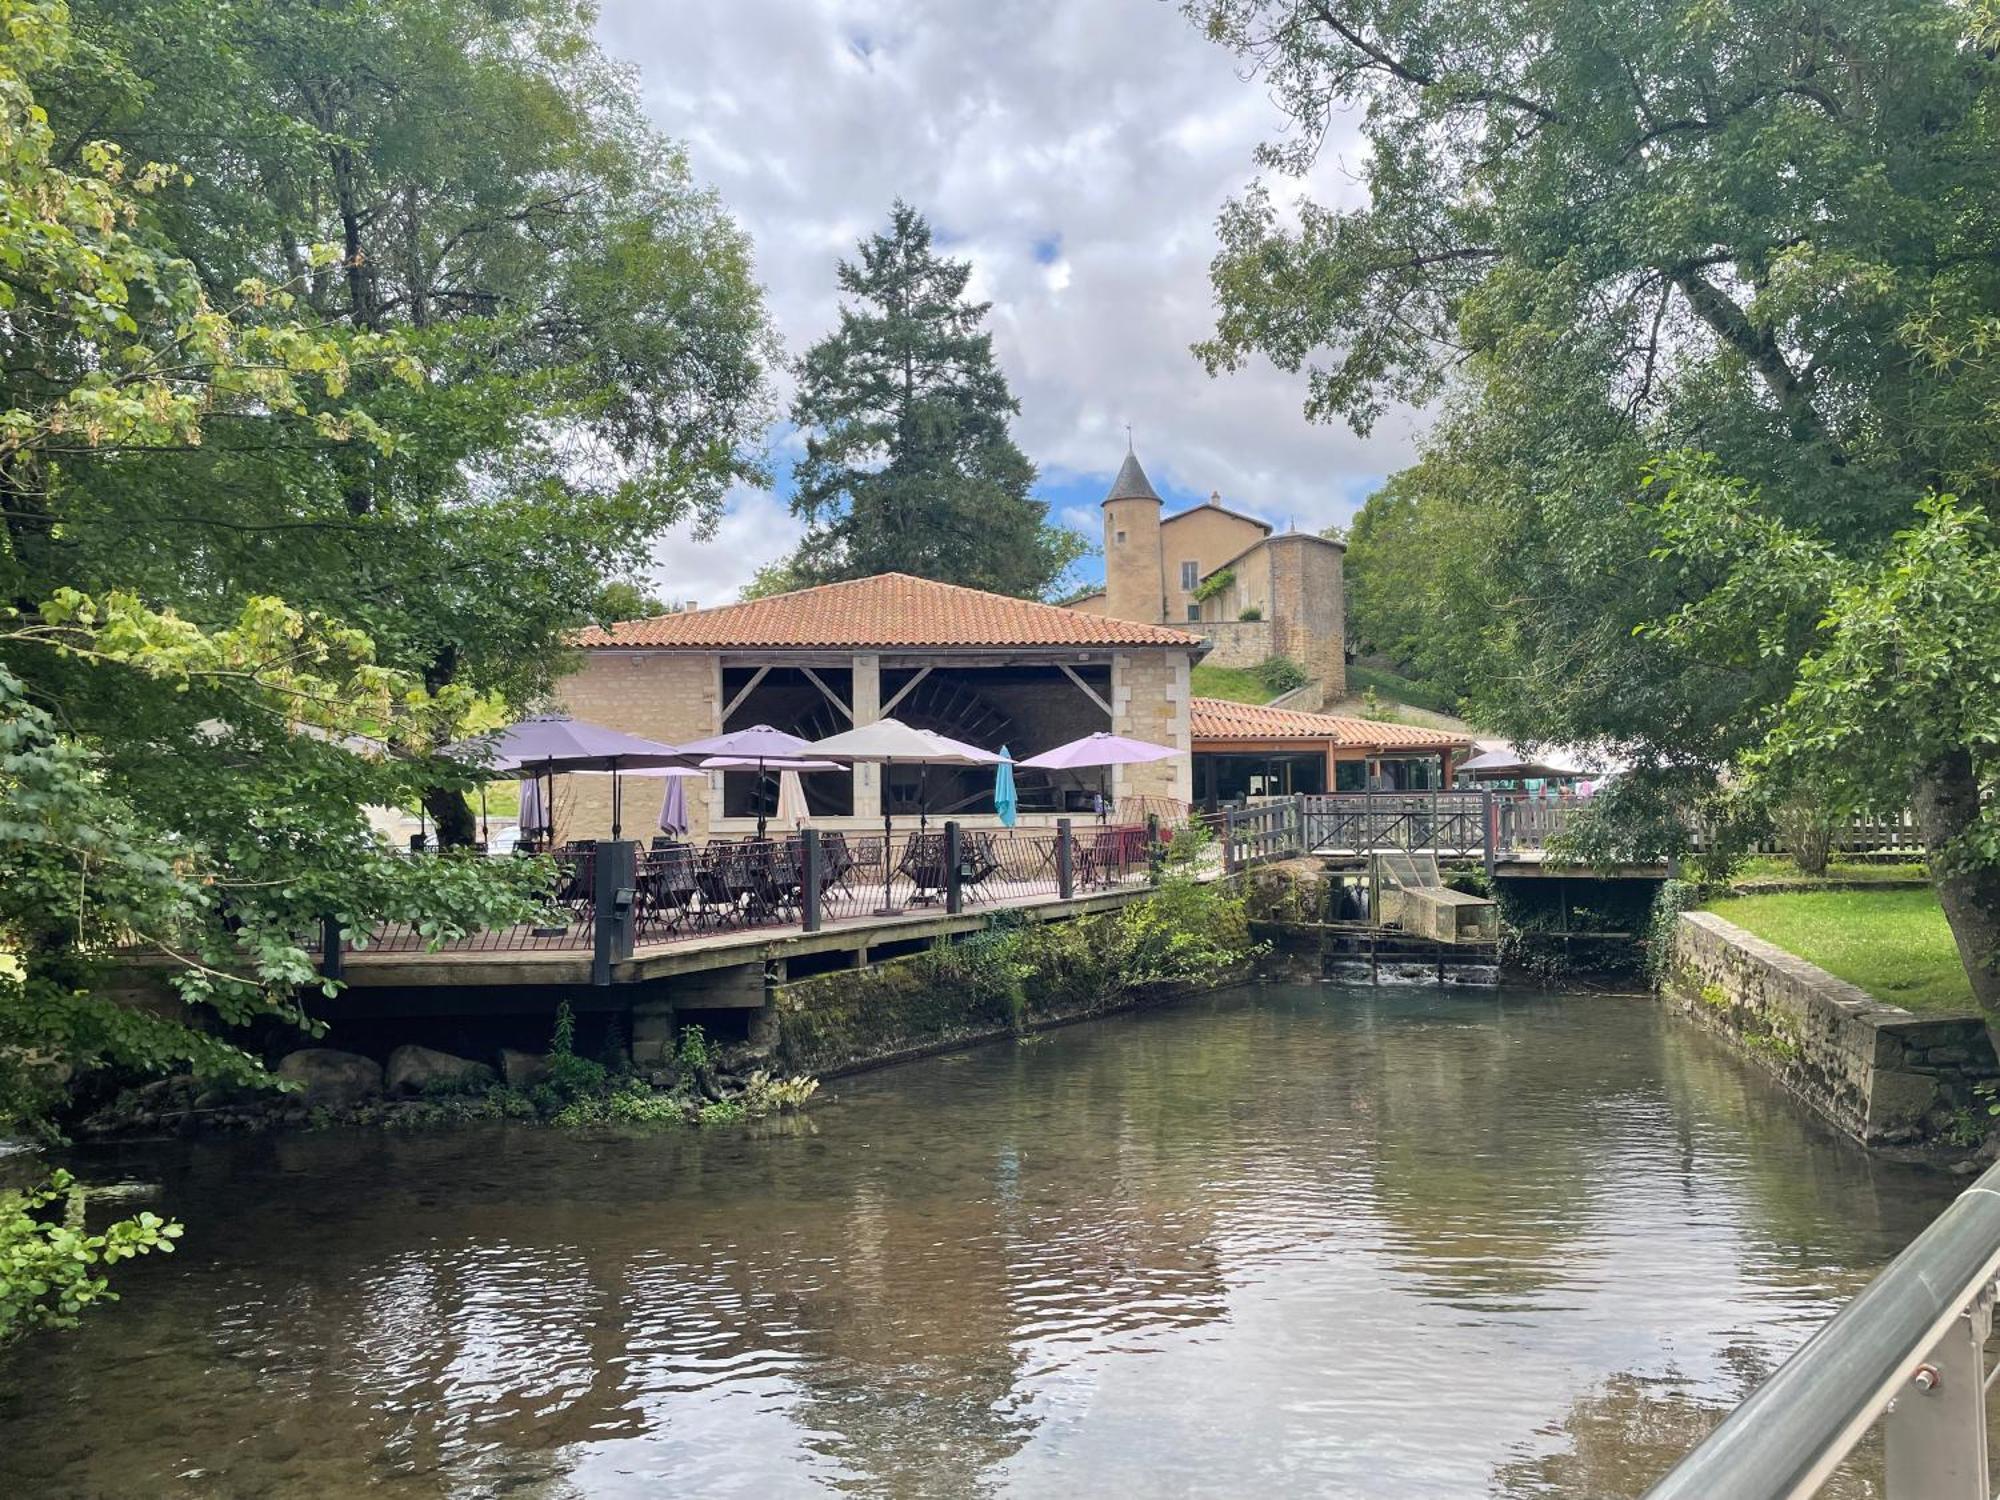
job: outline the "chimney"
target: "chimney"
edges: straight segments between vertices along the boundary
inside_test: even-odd
[[[1218,490],[1212,490],[1207,502],[1209,506],[1220,507],[1221,503],[1219,492]]]

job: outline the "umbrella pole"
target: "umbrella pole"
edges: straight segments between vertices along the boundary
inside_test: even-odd
[[[618,766],[615,760],[612,765],[612,816],[611,831],[614,842],[620,838],[622,831],[622,789]]]
[[[480,814],[481,844],[490,846],[490,832],[488,826],[488,811],[487,788],[486,783],[482,781],[479,788],[480,802]]]
[[[893,761],[884,760],[880,791],[884,817],[883,872],[883,903],[875,915],[882,916],[893,915],[895,911],[892,902],[891,882],[893,831],[893,816],[889,790]]]
[[[760,843],[766,838],[767,821],[762,802],[762,788],[765,771],[764,759],[760,755],[757,760],[757,770],[755,788],[755,797],[757,809],[757,819],[756,838]]]

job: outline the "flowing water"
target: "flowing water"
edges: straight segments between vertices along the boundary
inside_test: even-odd
[[[518,1126],[419,1136],[356,1132],[123,1148],[81,1158],[90,1177],[159,1180],[163,1206],[190,1225],[182,1252],[123,1269],[124,1300],[69,1336],[33,1340],[0,1357],[0,1493],[10,1497],[927,1496],[1635,1496],[1948,1201],[1951,1179],[1871,1160],[1818,1125],[1765,1078],[1643,1000],[1265,985],[839,1082],[804,1118],[767,1130],[582,1137]]]

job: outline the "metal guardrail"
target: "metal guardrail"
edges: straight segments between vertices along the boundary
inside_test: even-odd
[[[1966,1190],[1863,1290],[1650,1491],[1646,1500],[1802,1500],[1816,1493],[1879,1418],[1885,1439],[1885,1500],[1993,1500],[1988,1464],[1984,1346],[1992,1328],[1996,1276],[2000,1276],[2000,1164]]]

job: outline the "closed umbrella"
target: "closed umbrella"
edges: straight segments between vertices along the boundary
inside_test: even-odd
[[[785,769],[780,774],[776,816],[780,825],[794,830],[805,827],[811,818],[799,772],[793,769]]]
[[[990,764],[997,758],[987,752],[919,730],[890,717],[812,743],[805,753],[855,764],[871,763],[885,766],[885,791],[887,772],[895,763],[969,765]],[[883,800],[884,830],[883,905],[875,915],[895,915],[891,891],[893,828],[892,808],[886,795]]]
[[[780,789],[782,796],[782,774],[806,772],[835,772],[849,770],[847,766],[837,761],[790,756],[773,758],[749,758],[716,754],[702,760],[699,765],[706,770],[756,769],[758,776],[758,810],[757,837],[761,840],[766,834],[766,817],[762,810],[761,796],[763,779],[769,772],[775,771],[781,774]]]
[[[1007,747],[1003,745],[999,764],[996,770],[994,798],[995,810],[1003,827],[1012,828],[1016,826],[1018,811],[1018,797],[1016,789],[1012,757]]]
[[[657,820],[657,825],[663,835],[676,838],[685,838],[690,826],[690,822],[687,811],[684,780],[680,778],[671,778],[666,781],[661,808]]]
[[[544,834],[552,827],[540,780],[533,776],[520,779],[520,803],[518,826],[521,830],[532,830],[531,837],[538,833]]]

